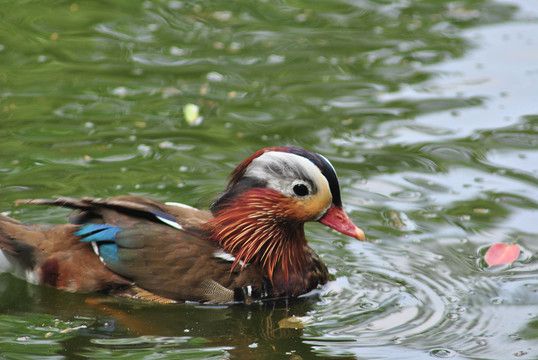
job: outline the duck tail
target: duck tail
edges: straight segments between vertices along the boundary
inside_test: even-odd
[[[36,256],[38,252],[35,246],[19,240],[17,234],[25,233],[25,225],[16,220],[4,215],[0,215],[0,273],[7,272],[11,273],[18,277],[32,281],[29,277],[29,273],[35,266],[37,261]]]

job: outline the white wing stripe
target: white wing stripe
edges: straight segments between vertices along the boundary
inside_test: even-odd
[[[157,217],[157,218],[168,225],[180,230],[184,230],[184,229],[181,225],[174,221],[158,216]]]
[[[194,207],[184,204],[176,202],[165,202],[165,205],[170,206],[174,206],[184,208],[190,209],[194,209],[197,210]]]

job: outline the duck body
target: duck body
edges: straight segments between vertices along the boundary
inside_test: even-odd
[[[32,282],[74,292],[102,291],[115,295],[163,302],[192,301],[220,303],[244,302],[285,297],[292,298],[306,293],[329,281],[327,268],[307,243],[304,233],[304,222],[319,221],[340,232],[364,240],[364,234],[349,219],[342,209],[336,173],[328,161],[320,155],[295,147],[275,147],[260,150],[240,164],[232,173],[228,187],[207,212],[177,203],[164,203],[137,196],[120,196],[107,199],[85,198],[80,200],[69,198],[20,200],[22,203],[68,207],[75,210],[66,225],[28,225],[0,214],[0,246],[13,271]]]

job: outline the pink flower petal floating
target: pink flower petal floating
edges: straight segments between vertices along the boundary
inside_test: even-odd
[[[487,251],[484,258],[486,262],[490,267],[498,265],[508,264],[514,261],[518,258],[520,253],[520,249],[517,244],[509,245],[501,243],[498,243],[491,246]]]

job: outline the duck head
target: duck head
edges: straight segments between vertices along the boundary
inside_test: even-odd
[[[304,223],[317,221],[337,231],[361,240],[365,239],[364,232],[354,224],[343,210],[338,180],[334,168],[326,158],[316,153],[296,147],[270,147],[258,151],[238,165],[233,171],[226,190],[211,207],[214,217],[206,226],[210,238],[235,257],[236,264],[260,263],[271,280],[278,266],[285,278],[289,278],[290,274],[303,272],[308,260],[306,241],[304,233]]]

